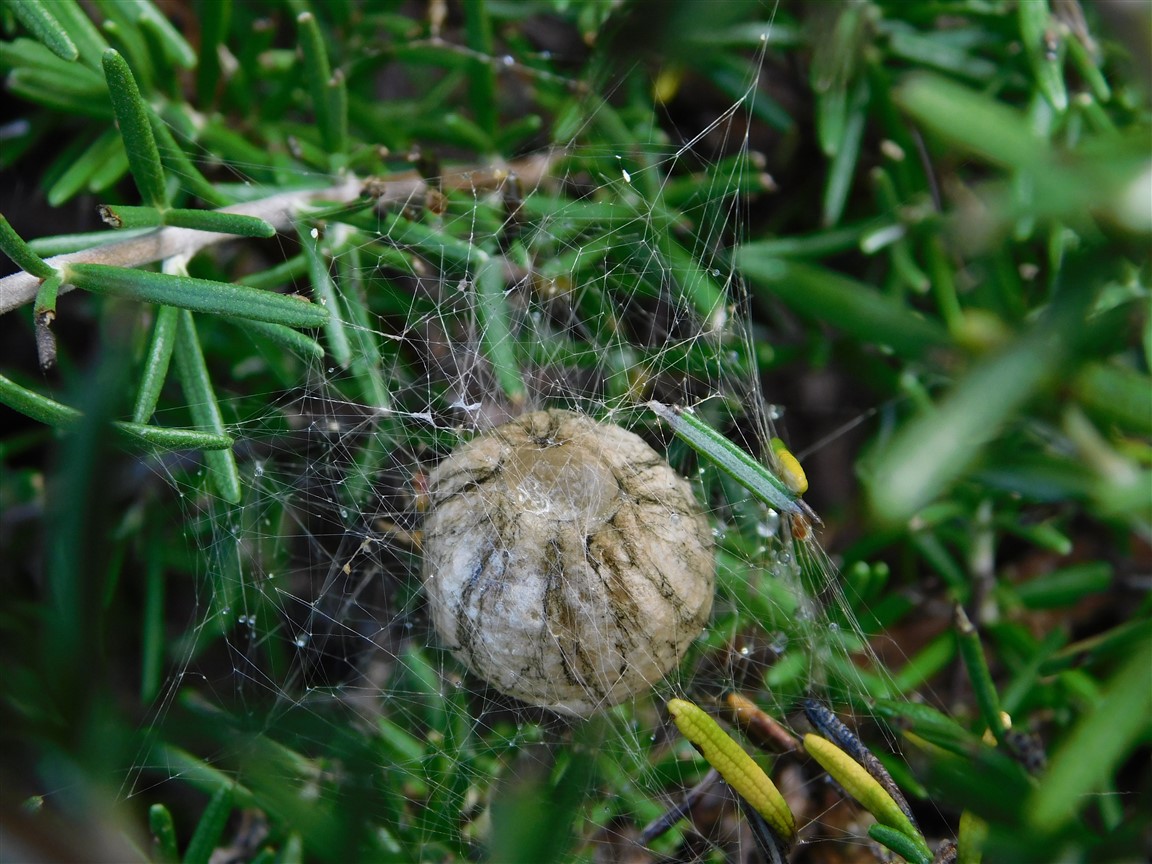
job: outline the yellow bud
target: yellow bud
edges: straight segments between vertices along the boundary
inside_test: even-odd
[[[790,844],[794,840],[796,831],[793,814],[779,791],[758,764],[706,713],[693,703],[679,699],[668,700],[667,708],[681,734],[699,750],[706,760],[741,797],[760,814],[781,839]]]
[[[923,837],[889,794],[861,765],[835,744],[818,735],[807,733],[803,740],[804,748],[848,794],[873,814],[880,823],[903,833],[915,842],[930,859],[931,854]]]
[[[804,494],[808,488],[808,482],[804,471],[798,460],[787,448],[782,440],[774,437],[770,443],[774,455],[781,474],[781,478],[792,491],[799,495]]]

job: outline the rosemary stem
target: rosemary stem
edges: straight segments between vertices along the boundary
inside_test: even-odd
[[[134,267],[178,255],[190,256],[211,245],[237,239],[236,235],[179,228],[165,227],[147,235],[48,258],[47,263],[56,268],[75,263],[94,263],[126,267]],[[258,217],[270,223],[279,231],[289,229],[297,215],[297,207],[313,200],[352,200],[360,194],[361,181],[349,175],[341,184],[327,188],[291,191],[223,208],[222,212],[235,213]],[[35,297],[41,280],[26,272],[22,271],[0,279],[0,316],[32,301]],[[64,283],[59,290],[60,295],[71,290],[72,286]]]

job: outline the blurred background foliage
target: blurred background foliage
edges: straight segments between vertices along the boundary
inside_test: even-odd
[[[853,706],[865,740],[883,745],[882,727],[901,738],[902,782],[932,840],[954,836],[962,816],[984,827],[986,861],[1144,860],[1150,843],[1152,415],[1149,240],[1152,235],[1149,15],[1147,4],[974,0],[927,2],[351,2],[11,2],[0,7],[6,113],[0,132],[0,209],[24,239],[97,230],[94,203],[147,203],[126,134],[116,131],[101,57],[109,44],[125,57],[152,113],[171,206],[220,205],[336,181],[341,172],[387,175],[417,150],[436,165],[524,158],[578,137],[562,177],[616,177],[618,153],[644,165],[644,143],[700,155],[661,188],[671,261],[728,260],[747,283],[757,349],[751,359],[814,483],[809,495],[857,616],[895,682],[886,699]],[[84,412],[59,434],[6,408],[0,445],[3,714],[0,729],[5,858],[49,860],[630,860],[629,838],[665,806],[635,776],[656,773],[671,796],[685,779],[673,756],[646,766],[642,747],[597,759],[605,729],[471,725],[465,697],[437,686],[438,665],[417,645],[403,657],[405,706],[370,729],[302,711],[281,727],[227,674],[168,679],[220,651],[220,670],[236,664],[215,613],[236,593],[223,575],[244,551],[220,539],[228,480],[259,452],[209,460],[214,504],[181,502],[159,478],[199,468],[185,450],[153,455],[161,472],[119,447],[106,421],[131,417],[151,322],[129,300],[62,300],[55,371],[36,370],[36,327],[30,305],[0,316],[0,364],[7,380]],[[208,427],[189,406],[223,393],[223,430],[277,422],[276,400],[306,379],[310,342],[197,314],[202,363],[177,357],[181,386],[162,390],[157,425]],[[270,288],[305,284],[324,297],[329,253],[341,277],[392,262],[371,237],[378,224],[349,212],[344,246],[252,239],[188,262],[191,276]],[[323,345],[349,373],[340,395],[349,404],[377,405],[399,387],[379,370],[403,368],[391,350],[337,324],[324,327]],[[390,227],[444,262],[474,235]],[[864,841],[799,848],[795,861],[873,861]],[[714,238],[716,188],[740,192],[736,237]],[[675,860],[727,854],[686,831],[662,849]],[[517,402],[517,361],[487,346],[505,397]],[[556,248],[552,276],[580,277],[566,252],[596,240],[576,231]],[[382,292],[372,315],[412,314],[411,298]],[[475,234],[498,234],[504,212],[477,210]],[[738,134],[714,122],[734,103],[749,116]],[[528,222],[563,206],[544,196],[523,202]],[[269,680],[285,680],[287,662],[267,645]],[[975,626],[975,637],[952,622],[958,604]],[[46,257],[68,247],[55,240],[33,247]]]

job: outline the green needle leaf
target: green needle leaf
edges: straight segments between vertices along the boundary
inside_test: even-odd
[[[989,99],[983,94],[945,78],[927,73],[911,76],[895,93],[896,102],[916,121],[954,145],[1001,166],[1017,168],[1040,168],[1048,159],[1047,143],[1032,131],[1020,113],[1002,102]]]
[[[120,296],[163,305],[170,305],[194,311],[262,321],[296,327],[319,327],[328,320],[327,309],[302,298],[283,295],[244,286],[201,279],[98,264],[73,264],[68,266],[66,280],[76,287],[96,293]]]
[[[1152,629],[1145,620],[1141,625],[1142,633],[1126,659],[1106,685],[1101,700],[1078,721],[1051,760],[1049,770],[1035,790],[1027,808],[1031,822],[1043,830],[1053,830],[1070,819],[1106,787],[1107,780],[1142,738],[1147,741],[1149,733],[1149,718],[1152,714],[1152,689],[1149,678],[1152,667]]]
[[[161,225],[253,237],[267,238],[275,235],[276,228],[261,218],[240,214],[209,210],[181,209],[176,208],[160,210],[156,208],[115,205],[101,205],[100,212],[102,220],[116,229],[125,228],[155,227]]]
[[[502,389],[512,404],[522,405],[528,395],[516,356],[516,346],[511,326],[503,273],[503,260],[495,257],[485,259],[481,264],[475,278],[480,322],[482,327],[484,352],[494,371]]]
[[[98,71],[101,67],[102,54],[109,46],[95,25],[76,0],[52,0],[51,13],[60,23],[78,50],[81,63],[87,68]]]
[[[932,859],[918,846],[912,838],[898,830],[882,824],[877,823],[869,826],[868,833],[870,837],[902,857],[910,864],[931,864]]]
[[[200,53],[196,69],[196,86],[198,99],[202,105],[210,105],[214,100],[221,70],[219,49],[226,39],[232,11],[232,0],[215,0],[202,6],[199,13],[200,33]]]
[[[468,74],[470,103],[478,125],[489,139],[495,134],[498,120],[496,107],[499,103],[496,97],[496,76],[492,64],[478,58]],[[491,55],[493,51],[492,23],[484,0],[474,0],[463,7],[467,45],[479,55]]]
[[[162,165],[148,116],[148,110],[127,62],[115,49],[108,49],[103,56],[103,66],[108,85],[109,94],[128,158],[131,172],[142,197],[147,204],[162,209],[168,205]]]
[[[131,422],[113,421],[113,428],[138,444],[145,444],[172,450],[197,449],[213,450],[230,449],[234,442],[228,435],[215,434],[189,429],[159,427]],[[46,425],[58,428],[67,429],[77,424],[82,416],[80,411],[22,387],[0,374],[0,403]]]
[[[1057,23],[1053,18],[1047,0],[1031,0],[1016,4],[1021,41],[1032,68],[1039,90],[1057,112],[1064,112],[1068,106],[1068,96],[1062,73],[1064,46]]]
[[[14,230],[4,215],[0,213],[0,249],[19,267],[28,273],[41,279],[47,278],[55,273],[55,269],[36,254]]]
[[[113,426],[138,442],[169,450],[230,451],[235,442],[228,435],[212,433],[194,429],[166,427],[123,421],[114,421]]]
[[[754,284],[770,292],[801,313],[836,326],[864,342],[886,346],[898,355],[912,359],[920,358],[948,344],[948,333],[937,324],[916,314],[905,304],[865,284],[825,268],[777,257],[771,240],[767,244],[755,243],[746,244],[737,253],[737,266]]]
[[[80,411],[50,399],[21,386],[0,374],[0,402],[17,411],[41,423],[58,428],[67,427],[76,423],[82,415]]]
[[[184,310],[178,313],[175,357],[179,376],[193,418],[197,426],[214,434],[225,435],[225,430],[222,415],[201,349],[192,313]],[[238,503],[241,496],[239,471],[231,449],[206,452],[205,457],[217,491],[228,503]]]
[[[954,625],[957,636],[959,650],[967,671],[982,718],[998,743],[1003,741],[1006,727],[999,700],[978,633],[962,607],[958,604],[954,610]]]
[[[342,303],[329,270],[327,258],[319,248],[317,231],[301,225],[298,230],[298,235],[307,260],[314,293],[329,313],[324,323],[328,346],[334,358],[341,367],[348,367],[352,361],[352,340],[343,313]]]
[[[999,354],[977,362],[933,409],[909,420],[877,455],[870,484],[873,509],[877,516],[892,525],[908,519],[957,478],[1017,410],[1038,391],[1052,381],[1068,348],[1072,325],[1062,320],[1058,327],[1039,326]]]
[[[297,18],[300,42],[304,63],[304,73],[313,102],[317,122],[325,148],[329,154],[342,153],[346,146],[347,120],[346,116],[347,100],[342,74],[336,77],[332,74],[326,47],[316,18],[309,12],[303,12]]]
[[[46,106],[66,114],[94,117],[104,119],[112,114],[111,107],[102,99],[106,86],[92,87],[83,75],[84,67],[71,64],[67,73],[61,73],[53,69],[17,68],[9,72],[5,82],[8,91],[20,97]]]
[[[171,306],[162,306],[158,309],[153,328],[152,337],[144,365],[133,414],[134,422],[146,423],[152,416],[155,411],[163,384],[167,376],[175,340],[178,310]]]
[[[124,160],[122,138],[114,128],[109,128],[97,138],[78,155],[74,156],[70,164],[48,188],[46,197],[49,204],[54,207],[59,206],[90,185],[102,168],[114,160]]]
[[[207,805],[187,848],[184,860],[185,864],[207,864],[222,836],[228,818],[231,813],[233,804],[233,790],[231,786],[222,786],[215,793]]]
[[[137,25],[148,30],[155,38],[167,58],[183,68],[190,69],[195,67],[197,59],[196,53],[188,43],[156,5],[148,0],[121,0],[122,4],[129,7],[129,13]]]
[[[325,355],[325,350],[321,344],[309,336],[287,326],[249,319],[238,319],[237,323],[243,329],[263,336],[295,354],[305,357],[310,357],[315,360],[322,360]]]
[[[149,117],[158,146],[161,160],[171,176],[178,176],[183,187],[213,207],[223,207],[233,203],[232,199],[218,191],[203,175],[177,142],[166,124],[154,111],[149,111]],[[209,5],[214,7],[220,4],[214,3]]]
[[[657,402],[649,402],[647,407],[669,424],[673,432],[699,453],[746,488],[762,501],[781,512],[804,515],[815,521],[820,521],[811,510],[788,485],[746,452],[702,421],[690,410],[667,406]]]
[[[77,60],[80,52],[61,24],[41,0],[9,0],[9,6],[16,18],[48,48],[56,55],[67,61]]]
[[[176,864],[179,859],[174,821],[171,812],[162,804],[153,804],[149,810],[149,823],[156,847],[156,858],[159,864]]]

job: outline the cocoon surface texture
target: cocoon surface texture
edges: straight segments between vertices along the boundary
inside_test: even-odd
[[[673,669],[709,619],[715,582],[711,529],[688,483],[636,434],[565,410],[532,412],[471,440],[454,451],[432,472],[424,541],[424,583],[436,629],[443,642],[474,673],[502,692],[535,706],[584,717],[641,693]]]

